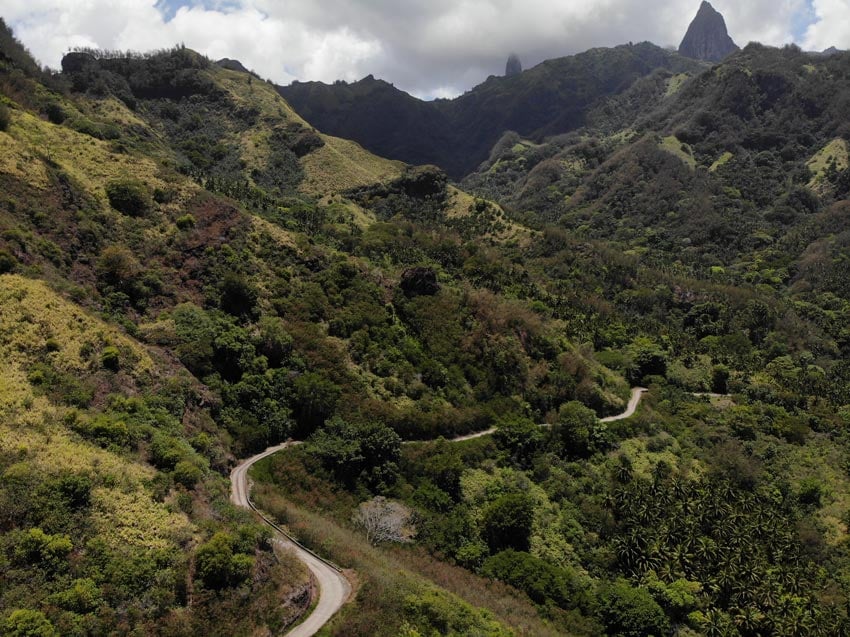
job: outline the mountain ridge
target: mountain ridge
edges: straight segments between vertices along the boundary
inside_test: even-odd
[[[413,164],[435,163],[457,179],[472,170],[486,158],[492,146],[507,129],[535,138],[570,131],[583,125],[586,112],[598,99],[625,91],[636,80],[662,67],[676,73],[700,69],[700,64],[647,42],[610,48],[596,48],[576,55],[547,61],[511,77],[492,77],[455,99],[425,102],[370,76],[352,84],[338,82],[331,85],[315,82],[298,82],[278,89],[291,105],[321,130],[357,141],[379,155],[401,159]]]

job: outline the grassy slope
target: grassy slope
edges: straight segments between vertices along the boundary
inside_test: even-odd
[[[386,160],[366,151],[354,142],[326,135],[320,135],[326,145],[300,159],[307,176],[299,189],[306,194],[319,196],[338,193],[357,187],[385,181],[400,175],[403,167],[401,162]],[[260,114],[257,124],[244,131],[239,141],[242,151],[242,157],[249,168],[261,166],[270,153],[270,136],[272,125],[280,122],[295,123],[309,128],[308,123],[295,112],[270,84],[260,81],[248,74],[215,67],[211,71],[214,81],[228,92],[229,96],[237,106],[256,110]]]

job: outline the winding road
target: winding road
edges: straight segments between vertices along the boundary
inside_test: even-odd
[[[247,473],[253,464],[264,458],[298,443],[288,442],[270,448],[242,462],[231,473],[231,500],[235,505],[255,511],[275,532],[274,543],[282,548],[293,551],[297,558],[305,564],[311,572],[319,588],[318,600],[314,608],[304,621],[287,633],[287,637],[312,637],[326,624],[348,599],[351,591],[351,585],[340,570],[296,542],[257,510],[250,499],[250,482]]]
[[[631,390],[631,395],[625,411],[620,414],[600,419],[600,422],[612,422],[629,418],[635,413],[644,393],[648,391],[646,388],[636,387]],[[496,431],[496,427],[479,432],[460,436],[450,439],[450,442],[461,442],[475,439],[491,435]],[[546,423],[538,425],[541,427],[551,427],[551,424]]]
[[[648,391],[648,389],[640,387],[636,387],[631,389],[631,395],[626,410],[620,414],[600,419],[600,422],[612,422],[629,418],[635,413],[644,393]]]
[[[351,585],[342,573],[340,569],[298,543],[258,510],[250,500],[250,481],[248,475],[249,468],[258,461],[282,450],[301,443],[295,441],[291,441],[271,447],[239,464],[231,471],[231,500],[235,505],[255,511],[265,523],[272,527],[275,533],[274,543],[292,552],[309,568],[319,588],[319,595],[317,603],[310,615],[301,623],[287,633],[285,637],[312,637],[331,619],[347,600],[351,592]],[[600,419],[601,423],[626,419],[633,416],[647,388],[632,388],[630,400],[625,411],[621,414]],[[496,429],[492,428],[487,430],[450,439],[452,443],[480,438],[494,433]]]

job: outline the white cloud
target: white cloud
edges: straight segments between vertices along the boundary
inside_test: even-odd
[[[413,93],[428,97],[456,95],[492,74],[502,73],[508,52],[517,51],[527,68],[547,58],[571,54],[593,47],[648,40],[663,46],[678,45],[699,5],[699,0],[436,0],[424,1],[368,0],[247,0],[188,2],[167,20],[154,0],[3,0],[2,15],[41,62],[57,68],[63,52],[74,46],[145,50],[183,43],[213,58],[234,57],[263,76],[282,84],[294,80],[354,80],[371,73]],[[731,35],[742,46],[752,39],[776,45],[791,41],[792,24],[807,0],[715,0],[714,6],[725,15]],[[848,0],[813,0],[819,21],[808,30],[805,43],[842,44],[850,36]]]
[[[807,30],[804,39],[804,48],[812,50],[823,50],[833,46],[842,49],[850,48],[850,0],[813,0],[812,4],[816,18],[814,23]]]

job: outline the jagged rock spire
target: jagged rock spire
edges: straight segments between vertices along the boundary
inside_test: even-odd
[[[510,77],[517,75],[521,73],[523,69],[521,61],[517,54],[511,53],[508,58],[506,65],[505,76]]]
[[[709,2],[703,1],[695,18],[692,22],[679,48],[679,53],[686,57],[714,62],[718,62],[740,49],[729,36],[724,18],[720,13],[715,10]]]

